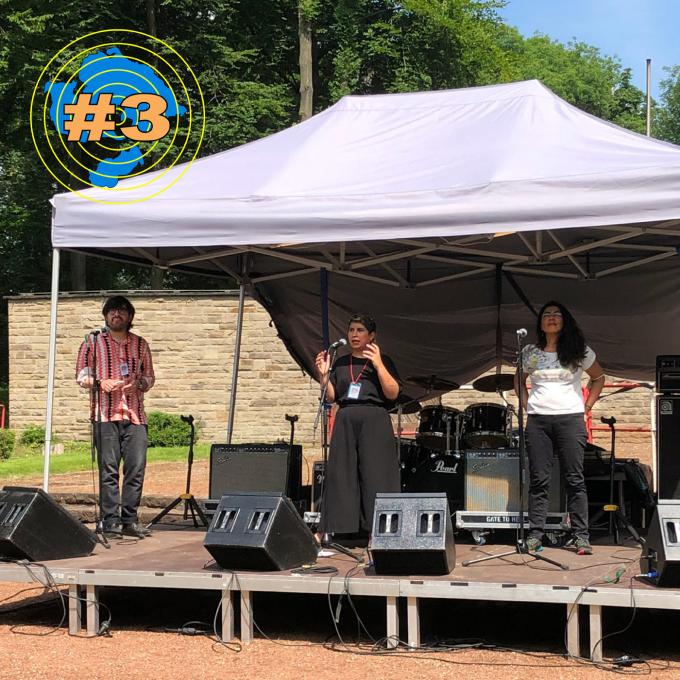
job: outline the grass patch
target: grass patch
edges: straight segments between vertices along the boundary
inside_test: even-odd
[[[42,475],[43,471],[43,457],[42,450],[31,447],[23,447],[17,446],[13,455],[9,460],[0,460],[0,481],[4,482],[18,477]],[[52,455],[50,459],[50,474],[61,474],[73,472],[87,471],[91,469],[90,444],[85,442],[64,442],[64,454]],[[147,449],[147,463],[164,462],[183,462],[187,460],[188,446],[178,447],[155,447]],[[210,443],[194,445],[194,460],[209,459]]]

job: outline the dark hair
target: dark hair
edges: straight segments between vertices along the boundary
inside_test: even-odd
[[[375,320],[369,315],[365,313],[354,313],[350,318],[348,323],[348,327],[353,323],[359,323],[363,325],[369,332],[376,332],[377,326]]]
[[[539,311],[537,322],[537,345],[542,351],[546,348],[547,338],[541,327],[542,318],[546,308],[553,306],[558,308],[562,315],[563,326],[558,338],[557,351],[559,361],[562,366],[576,368],[586,355],[586,345],[584,335],[574,318],[564,305],[556,301],[547,301]]]
[[[132,322],[135,315],[135,309],[131,302],[126,297],[119,295],[108,298],[104,304],[102,309],[102,313],[104,317],[111,311],[117,309],[125,309],[129,315],[128,331],[132,326]]]

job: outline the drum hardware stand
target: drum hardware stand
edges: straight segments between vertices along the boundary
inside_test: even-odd
[[[495,559],[503,558],[514,554],[527,555],[537,560],[551,564],[563,570],[569,570],[569,566],[546,557],[538,553],[528,553],[525,537],[524,510],[524,495],[526,448],[523,419],[522,391],[520,382],[524,375],[522,357],[522,338],[526,335],[526,331],[522,329],[517,331],[518,352],[517,350],[517,371],[519,392],[518,413],[519,439],[519,526],[516,541],[515,549],[496,555],[490,555],[472,560],[463,561],[461,566],[469,566]]]
[[[194,417],[191,415],[185,416],[180,416],[182,421],[188,423],[190,427],[190,440],[189,444],[186,488],[185,493],[181,494],[168,505],[144,527],[147,531],[181,503],[184,502],[183,520],[187,520],[190,512],[195,529],[199,526],[197,519],[197,515],[204,527],[208,527],[210,523],[204,513],[194,496],[190,491],[191,483],[191,477],[194,455],[193,448],[195,436]]]
[[[98,492],[95,507],[95,527],[94,534],[97,541],[106,548],[110,550],[111,546],[104,533],[103,524],[103,516],[101,492],[102,480],[102,474],[100,457],[97,453],[97,445],[101,440],[101,382],[97,375],[97,343],[101,330],[95,330],[86,337],[86,343],[91,335],[93,339],[93,361],[92,384],[90,390],[90,404],[91,412],[94,416],[91,422],[91,457],[92,465],[97,461],[98,475]]]
[[[615,428],[616,418],[612,416],[608,418],[604,417],[600,419],[602,423],[609,426],[611,434],[611,443],[609,463],[609,502],[602,507],[601,513],[608,513],[608,536],[613,536],[616,544],[619,545],[619,528],[625,528],[633,539],[641,545],[645,545],[645,539],[641,537],[622,511],[619,505],[614,502],[615,454],[615,449],[616,435]]]

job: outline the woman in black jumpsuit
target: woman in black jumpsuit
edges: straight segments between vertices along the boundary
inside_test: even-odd
[[[338,358],[329,374],[329,358],[326,352],[320,352],[316,359],[317,375],[322,384],[328,379],[327,400],[339,404],[333,428],[325,485],[321,525],[322,533],[355,533],[359,531],[371,532],[376,492],[400,492],[400,475],[392,425],[388,411],[399,394],[398,374],[392,360],[382,355],[375,341],[376,323],[369,315],[357,314],[349,319],[348,338],[351,354]]]

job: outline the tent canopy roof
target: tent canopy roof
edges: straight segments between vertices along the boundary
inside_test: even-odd
[[[196,161],[180,180],[152,199],[125,204],[107,204],[94,201],[136,201],[178,178],[185,166],[124,180],[114,189],[89,189],[81,194],[59,194],[54,197],[53,245],[61,248],[197,247],[316,243],[464,236],[474,234],[646,223],[680,219],[680,148],[624,130],[589,115],[564,102],[536,80],[501,85],[435,92],[347,97],[307,121],[266,138]]]

